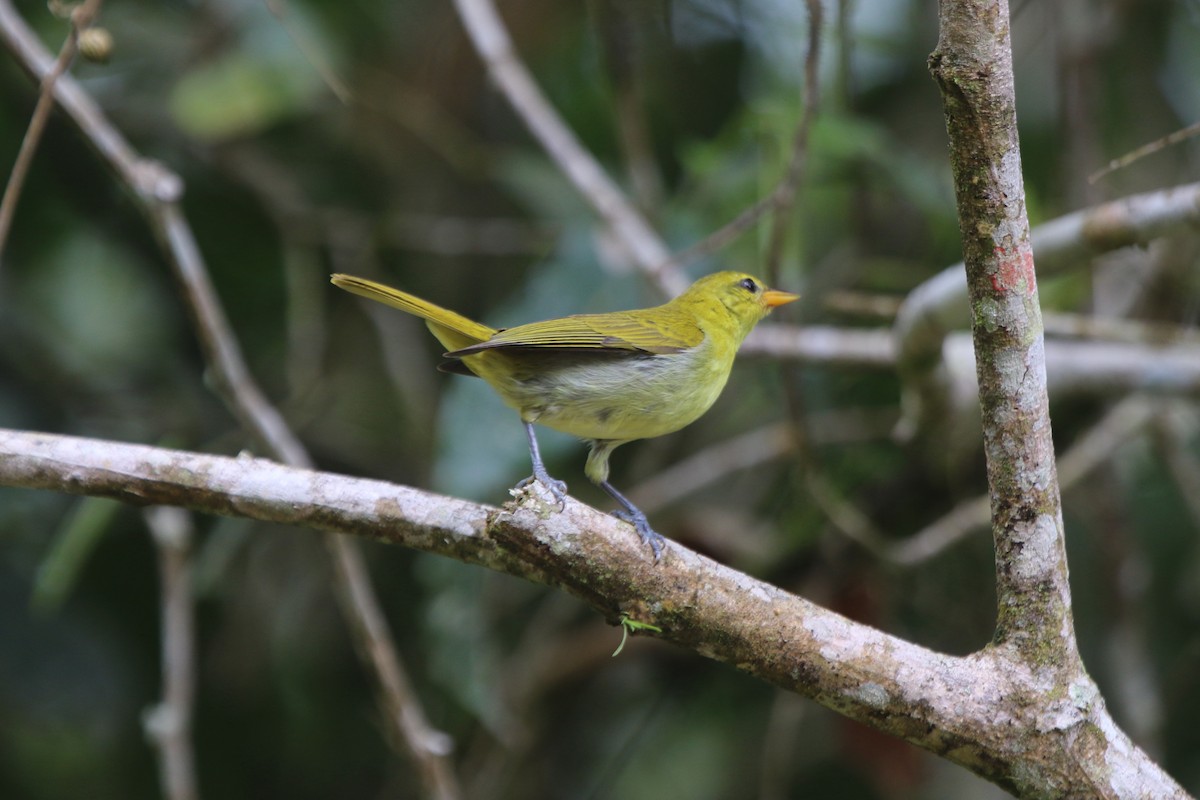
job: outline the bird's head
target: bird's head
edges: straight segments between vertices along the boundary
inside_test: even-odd
[[[762,281],[750,275],[733,271],[723,271],[706,276],[698,280],[676,300],[688,307],[701,319],[715,321],[723,315],[732,322],[739,342],[762,319],[774,308],[798,300],[800,295],[767,288]]]

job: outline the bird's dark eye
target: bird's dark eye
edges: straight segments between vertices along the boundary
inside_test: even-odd
[[[752,293],[756,293],[759,291],[759,287],[753,279],[749,278],[745,278],[740,281],[739,286]]]

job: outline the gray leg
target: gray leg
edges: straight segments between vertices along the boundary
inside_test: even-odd
[[[656,563],[660,560],[663,546],[663,537],[652,529],[644,513],[639,509],[606,480],[597,484],[602,488],[615,500],[622,506],[622,510],[613,512],[615,516],[633,525],[641,537],[652,549]]]
[[[524,488],[534,481],[539,482],[551,492],[560,505],[564,505],[567,492],[567,486],[565,482],[552,478],[547,472],[541,457],[534,429],[532,423],[524,422],[529,445],[533,469],[533,475],[517,483],[516,488]]]

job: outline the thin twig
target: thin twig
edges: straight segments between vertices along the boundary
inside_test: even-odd
[[[1046,333],[1050,336],[1077,338],[1102,343],[1106,342],[1155,346],[1177,346],[1186,345],[1192,347],[1200,344],[1200,330],[1191,325],[1183,325],[1166,322],[1066,313],[1046,313],[1044,317]]]
[[[638,58],[640,52],[637,25],[633,15],[646,9],[644,4],[604,2],[592,5],[605,58],[604,62],[612,82],[616,132],[631,190],[637,206],[651,221],[662,206],[663,184],[661,170],[655,156],[651,132],[646,112],[646,101]]]
[[[671,265],[681,266],[700,259],[721,249],[757,224],[766,212],[775,207],[779,184],[772,191],[743,210],[729,222],[699,241],[671,255]]]
[[[167,800],[195,800],[198,796],[191,731],[195,690],[195,633],[192,600],[190,553],[193,525],[191,513],[177,507],[157,506],[146,511],[144,516],[157,549],[159,565],[162,642],[162,700],[146,713],[143,720],[147,736],[159,751],[161,791]]]
[[[738,471],[750,469],[788,455],[795,451],[795,442],[791,435],[789,423],[779,421],[713,444],[666,468],[636,486],[629,494],[634,503],[647,512],[663,508],[723,479]],[[886,438],[895,423],[895,414],[867,409],[849,409],[815,414],[812,420],[812,442],[817,445],[845,444]]]
[[[163,196],[146,208],[154,224],[154,229],[181,284],[215,389],[230,410],[235,413],[244,427],[276,458],[292,466],[311,467],[311,459],[280,413],[267,399],[253,378],[210,278],[191,229],[181,210],[182,182],[172,174],[170,182],[179,188],[172,196]]]
[[[631,260],[668,295],[679,294],[686,286],[686,281],[670,258],[670,253],[660,236],[652,229],[594,158],[582,145],[546,98],[517,54],[510,37],[491,0],[455,0],[455,6],[473,44],[493,80],[530,131],[563,173],[616,235]]]
[[[352,99],[365,111],[403,129],[458,172],[475,179],[491,176],[497,163],[502,162],[509,148],[486,142],[431,96],[416,89],[395,83],[394,75],[379,76],[372,85],[386,85],[386,93],[359,92]]]
[[[1144,397],[1133,395],[1115,405],[1058,459],[1058,472],[1060,487],[1064,491],[1081,481],[1097,468],[1110,462],[1114,451],[1142,431],[1154,420],[1155,406]],[[873,552],[899,564],[914,565],[935,556],[973,532],[986,529],[990,518],[990,505],[988,496],[984,494],[963,501],[947,514],[908,538],[884,548],[869,547]]]
[[[682,460],[638,485],[629,495],[642,510],[651,512],[675,502],[705,486],[710,485],[735,472],[753,467],[784,456],[794,448],[788,424],[778,423],[753,430],[718,443]]]
[[[1200,531],[1200,462],[1191,450],[1191,441],[1195,435],[1197,427],[1194,411],[1175,406],[1168,409],[1157,422],[1158,446],[1163,456],[1163,463],[1183,500],[1195,527]]]
[[[822,306],[829,311],[872,318],[889,322],[894,319],[904,299],[898,296],[839,289],[835,289],[825,293],[822,299]]]
[[[839,489],[818,466],[811,461],[804,469],[804,488],[830,524],[848,538],[861,544],[871,550],[876,551],[885,538],[884,534],[868,515],[844,497]]]
[[[288,10],[286,0],[264,0],[265,5],[325,84],[343,105],[349,105],[353,100],[353,96],[346,84],[336,73],[326,58],[310,40],[287,19]]]
[[[449,759],[454,747],[453,739],[430,725],[401,661],[385,617],[373,589],[361,549],[356,546],[346,546],[346,537],[328,533],[325,538],[339,574],[338,589],[351,596],[342,598],[343,607],[354,612],[346,615],[351,625],[360,626],[353,638],[360,649],[367,648],[361,655],[363,660],[374,665],[382,689],[381,696],[387,710],[389,723],[386,729],[395,739],[393,746],[407,751],[421,773],[422,783],[429,797],[439,800],[451,800],[461,796]]]
[[[58,79],[70,66],[77,52],[80,31],[88,27],[99,10],[102,0],[86,0],[70,12],[68,34],[52,67],[42,79],[38,99],[16,159],[0,205],[0,255],[4,252],[5,246],[14,216],[16,206],[54,102],[54,87]]]
[[[880,546],[878,542],[869,543],[861,541],[873,554],[902,565],[916,565],[935,556],[972,533],[987,529],[990,518],[990,501],[986,493],[959,502],[952,510],[910,537],[892,545]]]
[[[778,284],[778,263],[782,249],[784,217],[794,200],[797,189],[805,171],[808,139],[819,101],[819,85],[818,76],[822,11],[819,0],[807,0],[810,21],[808,49],[805,65],[805,93],[802,115],[792,139],[792,151],[787,168],[771,191],[743,210],[735,218],[701,240],[673,254],[670,261],[671,266],[682,266],[719,250],[758,224],[768,212],[777,214],[768,253],[768,283]]]
[[[790,222],[789,212],[794,204],[807,169],[809,135],[817,114],[820,98],[819,72],[823,16],[821,0],[806,0],[809,18],[809,35],[804,71],[804,96],[801,119],[794,134],[791,155],[787,170],[775,194],[775,203],[766,261],[766,279],[770,285],[780,285],[780,264]]]
[[[823,15],[820,0],[807,0],[809,19],[808,48],[805,61],[804,94],[801,118],[793,138],[791,155],[787,170],[774,193],[773,217],[767,252],[767,281],[775,286],[780,284],[780,263],[790,221],[788,217],[807,169],[809,133],[816,115],[819,101],[819,69],[821,32]],[[825,476],[819,460],[819,455],[812,446],[806,397],[802,389],[798,366],[787,362],[782,368],[783,392],[790,421],[789,432],[800,468],[802,485],[831,524],[852,538],[878,535],[869,519],[850,503],[845,501]]]
[[[1200,121],[1185,127],[1159,139],[1142,146],[1116,159],[1111,160],[1105,167],[1091,174],[1088,178],[1088,183],[1094,183],[1114,171],[1125,168],[1138,160],[1154,153],[1200,134]]]
[[[491,257],[521,255],[543,256],[551,250],[559,232],[553,225],[514,218],[475,218],[420,214],[394,214],[382,223],[378,232],[380,243],[445,256],[473,255]]]

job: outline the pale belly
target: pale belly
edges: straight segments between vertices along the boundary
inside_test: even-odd
[[[672,355],[647,355],[606,352],[599,354],[544,351],[494,352],[466,358],[467,364],[490,384],[507,403],[521,414],[522,419],[586,439],[626,441],[660,436],[677,430],[696,420],[712,406],[727,381],[733,358],[711,358],[707,353],[707,341],[694,350]],[[507,369],[489,369],[502,358]]]

